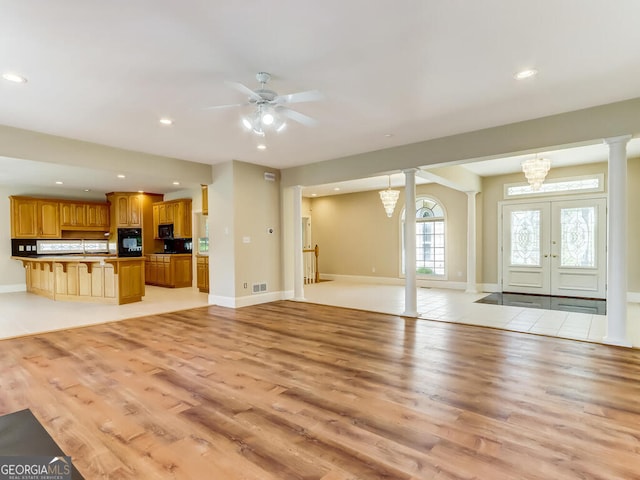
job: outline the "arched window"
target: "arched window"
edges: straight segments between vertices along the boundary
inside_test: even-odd
[[[438,202],[431,198],[421,196],[416,199],[415,209],[416,221],[416,274],[421,275],[432,275],[445,276],[445,211]],[[404,274],[405,255],[404,248],[404,230],[405,210],[401,215],[402,245],[402,270]]]

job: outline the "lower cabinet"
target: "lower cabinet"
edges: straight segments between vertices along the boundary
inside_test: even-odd
[[[209,293],[209,260],[208,256],[197,255],[197,286],[200,292]]]
[[[174,288],[191,287],[193,278],[192,271],[191,255],[187,254],[153,254],[147,256],[145,264],[145,284]]]

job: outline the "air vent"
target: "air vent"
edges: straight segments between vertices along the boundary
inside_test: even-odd
[[[257,284],[252,284],[252,293],[255,294],[260,293],[267,292],[267,284],[265,283],[255,283]]]

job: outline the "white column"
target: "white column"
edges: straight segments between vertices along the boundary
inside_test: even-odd
[[[607,334],[604,340],[608,343],[623,346],[631,346],[627,331],[627,157],[626,146],[631,136],[624,136],[608,138],[604,140],[609,146],[608,177],[608,213],[607,278]]]
[[[477,262],[476,245],[477,232],[476,227],[476,196],[478,192],[466,192],[468,205],[467,208],[467,282],[466,293],[477,293],[478,291],[476,281],[476,266]]]
[[[293,230],[294,244],[293,248],[294,260],[294,300],[304,300],[303,256],[302,214],[302,188],[300,185],[293,187]]]
[[[404,240],[405,262],[405,310],[403,315],[413,317],[418,317],[417,306],[416,263],[416,215],[415,205],[416,201],[415,182],[415,169],[409,169],[404,171],[405,177],[405,205]]]

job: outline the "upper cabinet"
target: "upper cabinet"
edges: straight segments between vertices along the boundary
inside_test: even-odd
[[[106,203],[89,203],[69,201],[60,201],[60,220],[61,230],[105,231],[109,231],[109,205]]]
[[[191,219],[192,203],[192,199],[180,199],[175,200],[155,203],[153,205],[153,228],[155,237],[158,238],[158,225],[169,224],[173,224],[173,238],[192,238],[192,224]]]
[[[202,203],[202,214],[204,215],[208,215],[208,185],[204,184],[201,185],[201,189],[202,197],[201,195]]]
[[[52,200],[31,198],[29,197],[10,197],[11,211],[11,234],[12,238],[61,238],[61,231],[59,217],[59,202]]]
[[[113,193],[106,196],[111,205],[111,214],[112,220],[117,228],[124,227],[142,227],[142,217],[141,212],[142,210],[140,194],[136,193]]]
[[[97,229],[104,230],[108,230],[110,225],[109,204],[105,203],[104,204],[100,203],[101,204],[86,204],[86,223],[87,227],[93,227]]]
[[[105,203],[86,202],[14,196],[10,197],[11,205],[11,238],[35,238],[39,239],[56,238],[72,238],[64,232],[75,231],[98,231],[105,232],[109,230],[109,205]]]

